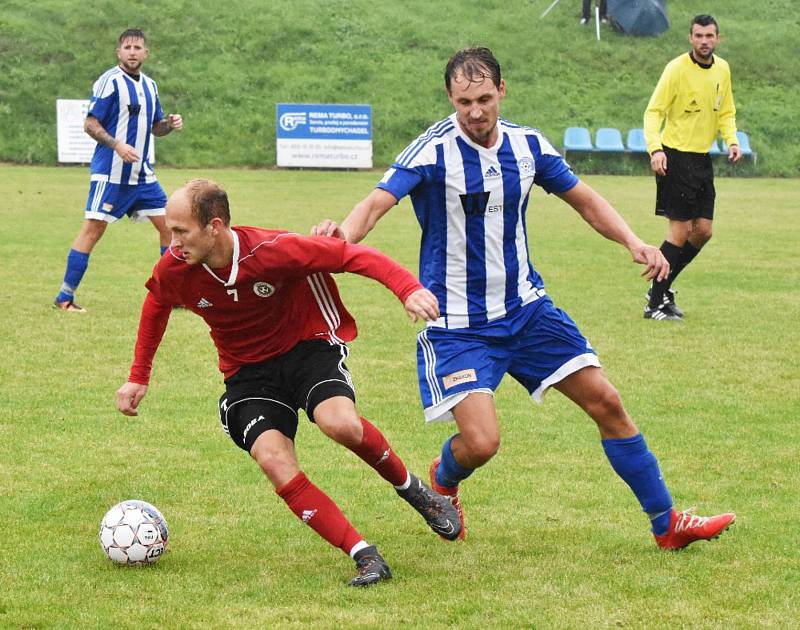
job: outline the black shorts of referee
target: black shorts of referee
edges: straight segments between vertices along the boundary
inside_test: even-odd
[[[264,432],[273,428],[294,441],[298,425],[298,410],[302,408],[310,420],[314,421],[314,410],[319,403],[335,396],[345,396],[355,402],[355,392],[351,376],[344,363],[348,353],[347,345],[321,340],[300,341],[287,353],[256,364],[242,366],[239,371],[225,381],[226,390],[219,402],[220,420],[223,430],[239,448],[249,453],[257,438]]]
[[[711,156],[707,153],[685,152],[665,146],[663,148],[667,158],[667,167],[665,176],[656,174],[657,193],[655,214],[677,221],[687,221],[700,218],[713,220],[715,197],[714,176]]]

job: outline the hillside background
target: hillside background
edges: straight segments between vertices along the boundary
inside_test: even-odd
[[[509,120],[538,127],[559,147],[566,126],[631,128],[641,126],[644,107],[665,63],[688,48],[687,35],[690,18],[700,12],[716,15],[724,39],[717,52],[732,65],[738,127],[749,134],[759,159],[742,173],[789,177],[800,175],[798,80],[800,76],[800,14],[790,0],[668,0],[671,29],[656,38],[623,37],[605,26],[597,43],[593,27],[579,26],[580,0],[563,0],[543,19],[539,18],[551,0],[417,1],[311,0],[233,0],[226,3],[178,0],[142,1],[133,5],[102,0],[88,4],[65,0],[3,0],[0,12],[0,161],[51,164],[56,163],[55,98],[88,98],[94,79],[115,62],[116,37],[126,27],[141,27],[147,32],[151,54],[143,70],[157,81],[165,112],[180,112],[185,118],[185,132],[158,143],[158,163],[186,167],[235,166],[270,167],[275,165],[275,104],[279,102],[366,103],[373,105],[374,166],[384,166],[422,130],[451,111],[443,93],[443,67],[454,50],[467,45],[489,45],[500,60],[509,90],[502,112]],[[590,163],[585,169],[603,169]]]

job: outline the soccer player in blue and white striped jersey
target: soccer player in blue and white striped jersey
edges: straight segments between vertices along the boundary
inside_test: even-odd
[[[182,117],[178,114],[164,115],[159,99],[156,83],[140,70],[149,53],[144,33],[138,29],[127,29],[118,38],[117,56],[119,63],[99,77],[95,83],[84,129],[97,143],[91,164],[90,190],[81,229],[69,252],[64,279],[53,306],[71,312],[86,312],[74,302],[74,294],[88,266],[89,255],[109,224],[127,215],[134,220],[149,219],[158,231],[162,254],[170,243],[170,234],[165,225],[166,195],[157,180],[149,160],[152,136],[163,136],[182,127]]]
[[[486,47],[456,52],[445,69],[445,86],[455,113],[432,126],[400,154],[374,190],[352,210],[341,226],[324,220],[312,231],[358,243],[403,196],[409,195],[422,231],[419,280],[438,298],[441,316],[418,335],[418,374],[425,415],[428,421],[455,419],[459,431],[447,440],[431,466],[431,481],[435,490],[449,496],[464,520],[458,494],[459,483],[492,458],[499,448],[500,435],[493,393],[506,373],[522,384],[537,403],[548,389],[555,388],[576,403],[596,422],[605,452],[612,466],[632,490],[651,521],[657,544],[670,550],[716,536],[736,518],[732,513],[707,518],[675,511],[655,457],[624,408],[618,393],[607,379],[592,348],[569,316],[554,305],[529,258],[525,216],[531,187],[536,184],[567,202],[600,234],[628,248],[634,262],[644,265],[643,277],[660,280],[668,276],[669,265],[659,249],[640,240],[605,199],[577,177],[545,137],[536,129],[516,125],[499,117],[499,106],[507,91],[498,62]]]

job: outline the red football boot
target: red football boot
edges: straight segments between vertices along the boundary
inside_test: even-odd
[[[436,471],[440,463],[440,457],[436,457],[431,464],[429,471],[431,484],[431,488],[439,494],[449,499],[451,503],[457,510],[461,526],[461,530],[457,538],[459,540],[464,540],[466,532],[463,510],[458,495],[458,486],[450,487],[441,486],[436,481]]]
[[[669,530],[663,535],[654,535],[657,545],[663,549],[674,550],[681,549],[698,540],[708,540],[715,539],[735,521],[735,513],[726,513],[709,517],[698,516],[691,513],[692,508],[679,512],[673,509],[670,516]]]

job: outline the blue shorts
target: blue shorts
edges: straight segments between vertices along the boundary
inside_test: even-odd
[[[493,323],[490,327],[479,329],[449,329],[429,327],[419,333],[417,354],[419,383],[426,421],[452,420],[452,408],[470,393],[479,391],[493,394],[506,372],[522,384],[537,403],[541,403],[547,389],[571,374],[589,366],[600,367],[600,363],[590,344],[581,333],[574,321],[563,311],[555,307],[549,297],[544,297],[525,307],[501,327]]]
[[[149,216],[164,216],[167,199],[165,192],[157,181],[150,183],[131,185],[111,184],[106,181],[97,181],[92,179],[85,212],[85,218],[110,222],[115,222],[126,215],[135,221],[145,220]]]

